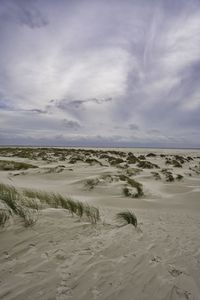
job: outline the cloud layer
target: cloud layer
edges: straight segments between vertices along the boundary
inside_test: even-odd
[[[0,8],[0,144],[8,144],[110,146],[200,147],[200,87],[199,83],[200,73],[200,2],[196,0],[123,0],[80,0],[74,1],[54,0],[1,0]]]

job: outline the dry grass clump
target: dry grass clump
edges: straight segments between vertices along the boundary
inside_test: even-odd
[[[167,158],[165,162],[165,164],[169,164],[168,165],[170,164],[174,166],[172,167],[181,168],[182,168],[182,162],[179,161],[174,159],[168,158]]]
[[[4,226],[7,221],[9,220],[12,215],[12,210],[10,208],[4,201],[0,200],[0,226]]]
[[[23,206],[29,208],[34,209],[32,210],[40,211],[38,210],[42,209],[42,205],[39,199],[35,198],[22,197],[20,200]]]
[[[6,171],[10,170],[8,171],[21,170],[25,170],[31,168],[36,168],[38,167],[34,165],[21,162],[10,161],[4,160],[0,160],[0,170]]]
[[[108,159],[111,166],[117,166],[125,161],[121,158],[115,157],[111,157]]]
[[[122,191],[123,191],[124,196],[127,197],[131,197],[132,195],[129,189],[127,189],[129,188],[125,186]]]
[[[176,180],[180,181],[185,177],[183,175],[179,174],[177,174]]]
[[[98,208],[91,206],[90,206],[87,204],[85,204],[84,207],[84,212],[86,215],[88,219],[92,224],[96,224],[100,219],[100,213]]]
[[[102,163],[98,160],[94,158],[88,158],[84,160],[86,161],[85,162],[91,165],[93,165],[97,164],[101,166],[102,166]]]
[[[114,179],[112,175],[110,174],[102,174],[100,177],[100,179],[106,182],[110,183],[114,181]]]
[[[129,168],[129,166],[126,170],[127,175],[130,176],[134,176],[139,174],[144,170],[137,168]]]
[[[127,210],[125,211],[124,211],[117,213],[116,218],[118,220],[125,222],[125,224],[131,224],[136,227],[137,227],[137,218],[135,214],[134,213],[134,212]]]
[[[133,196],[137,198],[140,197],[144,196],[143,188],[142,184],[131,178],[127,177],[127,181],[130,186],[136,188],[137,192],[137,193]]]
[[[161,171],[165,176],[165,180],[168,182],[173,182],[174,180],[174,178],[172,172],[170,172],[170,171],[166,169],[162,169],[162,171]]]
[[[149,169],[158,168],[160,167],[156,164],[154,164],[150,162],[145,160],[142,160],[136,165],[140,168]]]
[[[161,177],[159,173],[157,172],[151,172],[151,173],[155,179],[156,180],[161,180]]]
[[[144,155],[139,155],[138,158],[140,160],[146,160],[146,156]]]
[[[29,189],[24,189],[23,192],[24,196],[25,196],[32,199],[38,199],[44,204],[46,204],[50,206],[50,207],[57,208],[60,204],[59,200],[57,199],[57,195],[53,193],[49,193],[44,191]]]
[[[38,210],[32,209],[28,209],[30,208],[20,205],[18,205],[18,209],[17,214],[18,215],[22,218],[25,227],[33,226],[37,221],[38,217]]]
[[[123,174],[121,174],[120,173],[119,178],[121,181],[126,181],[130,187],[135,188],[137,192],[135,193],[131,193],[129,189],[126,187],[123,188],[123,194],[126,196],[130,196],[134,198],[138,198],[144,196],[143,188],[142,184],[138,182],[132,178],[129,177]]]
[[[11,216],[19,216],[23,220],[25,227],[33,225],[37,220],[37,216],[36,218],[37,213],[37,209],[32,209],[27,206],[24,206],[23,203],[24,200],[14,187],[8,185],[2,184],[0,184],[0,197],[1,201],[0,214],[0,226],[4,226],[6,222],[10,219]]]
[[[81,218],[85,216],[86,216],[90,223],[95,224],[100,220],[100,213],[98,208],[94,207],[80,201],[73,200],[72,198],[63,198],[62,195],[60,199],[61,207],[68,210],[72,215],[73,216],[74,214],[80,217]]]
[[[131,152],[129,152],[126,160],[128,164],[135,164],[138,160],[136,156]]]
[[[180,155],[174,155],[175,160],[179,161],[181,163],[179,164],[183,164],[186,160],[187,162],[187,159]]]
[[[80,156],[76,155],[78,156],[72,156],[69,161],[70,164],[74,164],[78,162],[83,162],[84,161],[84,157]]]
[[[155,157],[158,156],[154,153],[149,153],[145,156],[148,157]]]
[[[98,178],[89,178],[91,179],[87,179],[85,182],[85,187],[90,190],[94,189],[95,186],[99,184],[99,182],[100,182]]]

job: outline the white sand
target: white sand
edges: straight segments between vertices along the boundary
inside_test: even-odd
[[[86,179],[99,177],[104,174],[110,174],[115,176],[123,171],[115,167],[101,166],[96,165],[92,166],[82,162],[72,165],[65,161],[48,163],[40,161],[33,161],[16,158],[1,157],[1,159],[24,161],[36,164],[41,168],[24,171],[0,171],[0,182],[11,184],[18,188],[31,188],[57,192],[66,195],[70,195],[79,200],[85,201],[99,207],[102,215],[102,222],[95,226],[71,216],[64,210],[51,208],[41,211],[38,221],[33,228],[24,228],[18,220],[0,230],[0,299],[11,300],[36,299],[40,300],[53,299],[63,300],[67,299],[80,300],[100,299],[113,300],[137,300],[200,299],[200,241],[199,237],[200,227],[200,174],[198,174],[200,158],[199,151],[192,151],[135,149],[134,154],[138,155],[152,152],[156,153],[179,154],[185,157],[192,156],[194,160],[183,164],[183,168],[176,168],[164,164],[164,159],[159,156],[147,158],[147,160],[157,164],[163,168],[169,167],[174,174],[180,174],[184,175],[184,180],[167,183],[162,175],[162,180],[155,180],[150,172],[154,171],[160,173],[160,169],[147,169],[133,177],[143,184],[145,196],[139,199],[127,198],[122,194],[123,182],[115,180],[111,182],[102,181],[92,190],[88,190],[85,185]],[[115,220],[115,214],[125,208],[133,209],[138,219],[139,224],[137,230],[131,225],[121,227]],[[66,167],[62,172],[57,173],[52,169],[61,164]],[[197,173],[193,170],[195,165]],[[52,172],[48,171],[51,167]]]

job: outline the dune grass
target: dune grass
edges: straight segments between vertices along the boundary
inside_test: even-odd
[[[125,186],[122,190],[125,197],[130,197],[131,195],[130,190]]]
[[[30,189],[25,189],[20,193],[12,186],[1,184],[0,185],[0,226],[4,226],[5,224],[10,218],[13,215],[19,216],[23,221],[25,226],[30,226],[34,225],[37,220],[38,216],[38,211],[46,206],[54,208],[62,208],[68,210],[72,216],[76,215],[80,218],[85,217],[90,223],[95,224],[100,220],[100,213],[98,208],[89,205],[80,201],[76,201],[70,197],[64,197],[57,193],[48,193],[43,191],[39,191]]]
[[[184,176],[180,174],[177,174],[176,179],[176,180],[180,181],[183,180]]]
[[[37,210],[32,208],[32,209],[27,206],[29,205],[23,205],[24,200],[19,193],[13,186],[2,184],[0,184],[0,197],[1,201],[0,214],[0,226],[4,226],[6,222],[10,219],[11,216],[18,216],[23,220],[24,224],[26,227],[35,224],[35,223],[37,219],[36,214]]]
[[[7,171],[22,170],[26,170],[30,168],[37,168],[37,166],[30,164],[22,162],[9,161],[5,160],[0,160],[0,170]]]
[[[138,164],[136,165],[140,168],[145,169],[151,169],[158,168],[156,169],[161,168],[156,164],[152,163],[149,161],[144,160],[140,160]]]
[[[135,188],[137,192],[132,194],[133,193],[130,193],[128,188],[126,187],[124,187],[122,191],[125,196],[130,196],[134,198],[139,198],[143,196],[144,196],[143,187],[143,185],[134,179],[127,176],[128,175],[120,174],[119,177],[120,180],[123,181],[127,182],[127,184],[133,188]]]
[[[134,213],[134,212],[127,210],[125,211],[124,211],[117,213],[116,218],[117,220],[125,222],[125,224],[131,224],[136,227],[137,227],[137,218],[135,214]]]
[[[88,219],[92,224],[96,224],[100,219],[100,213],[98,208],[91,206],[87,204],[85,204],[84,207],[84,212],[86,215]]]
[[[8,205],[1,200],[0,201],[0,226],[4,226],[5,224],[10,218],[12,214],[12,211]]]
[[[30,189],[26,189],[25,191],[24,189],[24,194],[28,197],[33,198],[37,198],[51,207],[56,208],[62,207],[64,209],[68,210],[71,214],[72,216],[75,215],[79,216],[81,218],[85,215],[89,221],[93,224],[95,224],[100,220],[100,216],[99,209],[95,207],[91,206],[80,201],[75,200],[70,197],[63,197],[62,195],[53,193],[49,193],[40,191],[35,191]]]
[[[23,192],[24,196],[25,196],[32,199],[38,199],[42,202],[41,203],[49,205],[51,207],[56,208],[60,205],[60,201],[59,196],[53,193],[48,193],[44,191],[29,189],[24,189]]]
[[[99,179],[97,178],[90,178],[86,180],[85,183],[85,187],[89,190],[95,189],[93,188],[99,184]]]
[[[161,177],[159,173],[157,172],[151,172],[151,173],[155,179],[156,180],[161,180]]]

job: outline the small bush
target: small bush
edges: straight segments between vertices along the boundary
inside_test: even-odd
[[[143,191],[143,187],[142,184],[131,178],[123,174],[121,174],[120,173],[119,178],[122,181],[126,181],[129,185],[137,190],[137,193],[135,194],[130,193],[130,191],[126,191],[127,187],[125,187],[125,191],[123,188],[123,192],[126,197],[128,195],[133,197],[136,198],[142,197],[144,195]]]
[[[145,156],[147,157],[156,157],[156,154],[154,153],[150,153]]]
[[[183,175],[178,174],[176,178],[176,180],[178,180],[179,181],[183,179]]]
[[[145,155],[139,155],[138,158],[140,160],[146,160],[146,159]]]
[[[128,177],[127,176],[127,181],[129,185],[135,188],[136,188],[137,192],[137,194],[135,194],[136,199],[138,197],[142,197],[144,195],[143,191],[143,187],[141,183],[137,182],[137,181]]]
[[[124,196],[129,197],[131,196],[131,194],[128,188],[126,187],[124,187],[122,191],[123,191]]]
[[[171,172],[167,169],[162,169],[161,171],[165,176],[166,181],[169,182],[173,182],[174,180],[174,178],[172,172]]]
[[[124,160],[120,158],[110,157],[109,162],[111,166],[115,166],[119,165],[119,164],[124,162]]]
[[[136,165],[140,168],[148,169],[159,168],[159,166],[148,161],[142,160]]]
[[[138,160],[136,156],[130,152],[129,151],[127,158],[127,163],[131,164],[135,164]]]
[[[151,173],[155,179],[156,180],[161,180],[161,177],[159,173],[157,172],[151,172]]]
[[[98,165],[102,166],[102,163],[98,160],[94,158],[88,158],[84,161],[87,163],[91,165],[100,164]]]
[[[141,169],[137,168],[127,168],[126,172],[128,176],[134,176],[139,174],[143,171]]]
[[[70,164],[74,164],[78,162],[83,162],[84,161],[83,157],[79,156],[74,156],[70,158],[69,162]]]
[[[131,211],[127,210],[128,211],[123,211],[118,213],[116,217],[117,220],[124,221],[127,223],[125,224],[131,224],[136,227],[137,227],[137,218],[135,214]]]
[[[170,164],[177,168],[182,168],[182,166],[181,162],[178,161],[178,160],[167,158],[165,162],[165,164]]]
[[[166,176],[166,181],[169,182],[173,182],[174,180],[174,178],[172,174],[171,173],[167,173]]]
[[[99,180],[98,178],[90,178],[92,179],[87,179],[85,182],[85,187],[90,190],[94,189],[94,188],[97,184],[98,186]]]

